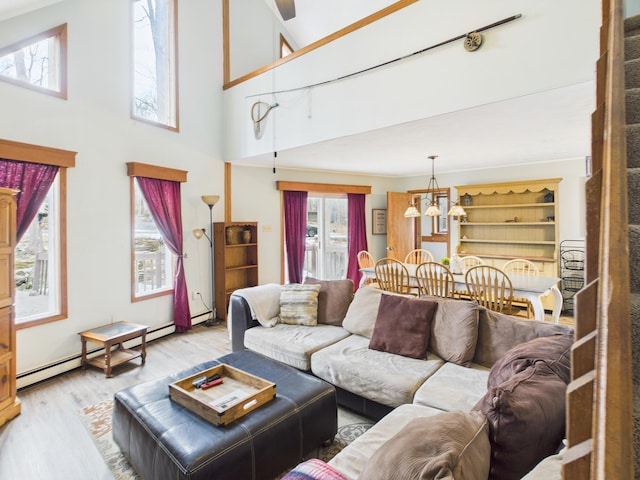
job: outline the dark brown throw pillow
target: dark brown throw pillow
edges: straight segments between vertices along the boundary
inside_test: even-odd
[[[499,386],[490,389],[474,408],[486,415],[489,425],[491,448],[491,456],[490,479],[495,480],[519,480],[545,457],[556,453],[564,436],[565,430],[565,395],[567,385],[545,362],[539,361],[516,374]]]
[[[514,375],[524,370],[538,361],[544,361],[567,385],[570,381],[570,357],[573,335],[553,335],[551,336],[537,338],[515,346],[509,350],[492,366],[488,380],[488,388],[499,386]]]
[[[392,353],[408,357],[421,359],[426,357],[429,341],[432,320],[437,306],[436,302],[425,300],[383,294],[381,297],[374,329],[369,345],[370,349]]]
[[[304,281],[305,284],[320,284],[320,289],[318,297],[318,304],[317,323],[341,326],[354,295],[354,288],[353,283],[350,279],[340,280],[319,280],[308,276]]]

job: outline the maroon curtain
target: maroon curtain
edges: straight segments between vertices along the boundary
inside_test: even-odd
[[[285,238],[288,273],[288,279],[289,283],[302,283],[305,252],[307,201],[307,192],[297,191],[283,191],[284,208]]]
[[[179,182],[140,177],[136,177],[143,195],[149,207],[154,220],[166,243],[177,258],[176,274],[174,280],[174,323],[176,327],[176,332],[182,332],[192,328],[187,287],[183,267],[183,240],[182,229],[180,184]]]
[[[59,170],[58,166],[0,159],[0,186],[21,191],[16,195],[17,209],[17,240],[21,239],[34,218],[47,194]]]
[[[357,253],[362,250],[368,250],[367,244],[366,227],[365,202],[365,194],[347,194],[348,202],[348,253],[347,278],[352,280],[354,284],[354,289],[357,290],[359,285],[361,274],[358,264],[357,257]]]

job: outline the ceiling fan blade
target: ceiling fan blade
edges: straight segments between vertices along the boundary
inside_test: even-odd
[[[295,0],[274,0],[282,17],[284,21],[290,20],[296,16],[295,7]]]

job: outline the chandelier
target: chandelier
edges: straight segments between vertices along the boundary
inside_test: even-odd
[[[443,215],[438,206],[436,199],[436,194],[440,189],[435,174],[435,168],[434,166],[437,155],[431,155],[428,157],[431,161],[432,165],[432,172],[427,189],[431,194],[431,199],[424,214],[426,216],[435,217]],[[462,216],[466,216],[465,210],[457,202],[448,210],[447,215],[457,217]],[[412,203],[407,209],[404,214],[404,217],[419,217],[420,213],[416,206]]]

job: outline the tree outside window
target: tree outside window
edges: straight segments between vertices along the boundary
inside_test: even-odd
[[[176,21],[176,0],[133,0],[133,37],[134,79],[132,116],[137,119],[166,126],[178,130],[177,100]]]
[[[56,96],[66,98],[67,87],[66,82],[66,38],[67,26],[64,24],[6,47],[0,49],[0,79],[18,85]]]

